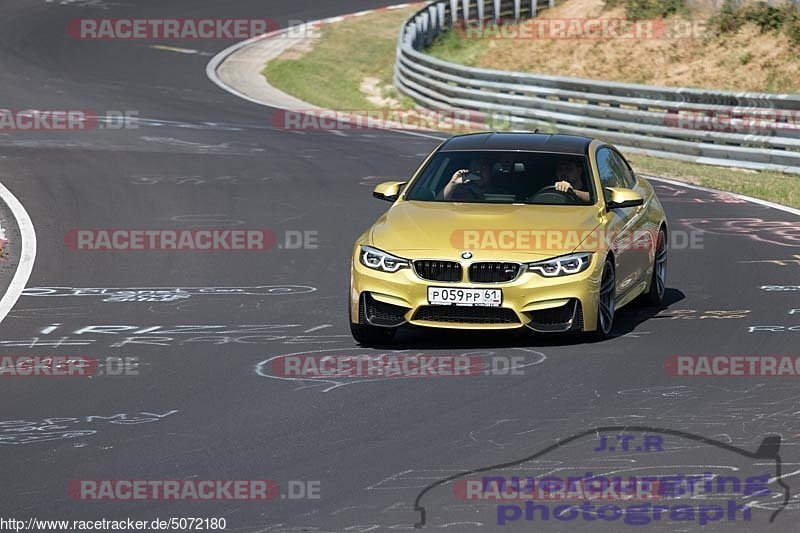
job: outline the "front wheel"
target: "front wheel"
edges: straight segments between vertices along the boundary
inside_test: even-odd
[[[396,332],[396,328],[389,328],[379,327],[363,324],[356,324],[350,323],[352,337],[361,345],[365,346],[386,344],[391,342]]]
[[[612,260],[609,256],[605,261],[601,281],[598,301],[597,328],[595,332],[595,337],[603,339],[607,338],[610,336],[614,321],[616,300],[616,282],[614,266]]]

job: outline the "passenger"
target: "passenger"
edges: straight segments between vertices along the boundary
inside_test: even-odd
[[[457,170],[443,189],[437,196],[438,200],[466,201],[483,199],[484,194],[488,193],[492,185],[492,163],[489,159],[474,159],[470,161],[470,168]]]

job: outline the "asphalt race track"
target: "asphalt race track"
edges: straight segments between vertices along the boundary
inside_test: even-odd
[[[370,198],[377,180],[408,177],[437,140],[388,131],[343,133],[277,131],[270,126],[267,110],[224,92],[206,78],[205,63],[231,41],[170,43],[199,53],[155,49],[141,41],[77,41],[66,34],[68,20],[85,17],[268,17],[280,20],[316,19],[383,5],[379,1],[241,0],[4,0],[0,6],[0,82],[3,108],[134,110],[142,120],[138,129],[0,133],[0,181],[21,201],[34,223],[38,246],[29,286],[0,326],[0,354],[136,358],[138,375],[79,378],[0,378],[0,517],[83,520],[224,517],[231,531],[385,531],[409,529],[420,519],[413,502],[424,486],[455,473],[522,458],[563,438],[599,426],[648,426],[692,433],[755,451],[766,435],[781,435],[784,480],[792,489],[791,504],[777,520],[734,524],[744,531],[792,531],[796,527],[800,481],[800,396],[796,378],[679,378],[664,371],[669,355],[796,355],[800,339],[800,226],[796,215],[722,195],[662,183],[657,186],[674,231],[702,232],[702,247],[670,252],[667,305],[663,310],[629,309],[618,314],[614,339],[598,343],[582,339],[402,332],[397,348],[433,354],[523,357],[523,375],[488,375],[448,379],[347,380],[318,383],[277,379],[264,361],[288,353],[381,353],[356,346],[347,325],[348,264],[354,239],[389,205]],[[268,252],[78,252],[65,245],[65,234],[76,228],[268,228],[276,232],[317,232],[317,249],[275,249]],[[67,496],[70,480],[173,480],[194,478],[320,481],[321,498],[295,501],[80,501]],[[469,509],[450,509],[447,520],[435,521],[431,509],[427,528],[460,532],[497,530],[499,526],[471,519]],[[247,288],[235,291],[191,290],[189,298],[171,299],[169,288]],[[569,523],[540,524],[527,530],[573,531]],[[611,521],[584,530],[613,531],[628,529]],[[707,525],[707,530],[737,529],[722,521]],[[729,459],[721,451],[708,457],[727,466]],[[78,295],[75,288],[117,289]],[[134,291],[161,287],[159,298]],[[11,226],[9,251],[19,253]],[[3,212],[3,227],[15,223]]]

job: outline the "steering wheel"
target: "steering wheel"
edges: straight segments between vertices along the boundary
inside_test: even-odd
[[[566,203],[565,199],[569,198],[573,200],[578,204],[580,200],[572,188],[565,192],[557,190],[554,184],[543,188],[527,199],[530,200],[534,199],[538,201],[545,201],[550,203],[561,204]]]

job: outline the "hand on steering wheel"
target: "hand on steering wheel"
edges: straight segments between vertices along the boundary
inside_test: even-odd
[[[574,193],[574,189],[572,184],[565,180],[557,181],[554,185],[555,189],[559,192],[565,193],[572,192]]]
[[[534,196],[537,196],[544,193],[548,193],[557,192],[562,194],[568,196],[576,201],[580,201],[573,187],[567,182],[559,182],[559,184],[554,185],[545,187],[539,190]],[[560,183],[566,183],[570,186],[563,190],[559,186]]]

